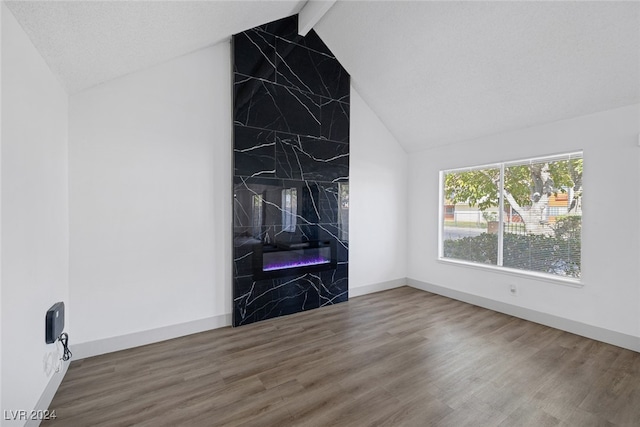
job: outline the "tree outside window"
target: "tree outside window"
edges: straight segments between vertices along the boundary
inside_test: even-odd
[[[442,257],[576,278],[580,278],[581,254],[582,182],[583,161],[581,152],[564,155],[511,162],[482,167],[443,171],[443,210]]]

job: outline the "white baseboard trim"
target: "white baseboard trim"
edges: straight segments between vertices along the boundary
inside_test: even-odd
[[[232,315],[230,314],[221,315],[189,322],[129,334],[76,344],[71,347],[73,354],[73,358],[77,360],[117,351],[145,345],[175,338],[231,325]]]
[[[395,288],[407,285],[407,279],[405,278],[398,279],[382,282],[351,288],[349,290],[349,297],[356,297],[372,293],[378,292]]]
[[[638,352],[640,352],[640,337],[626,334],[572,320],[526,308],[521,307],[459,291],[409,278],[407,278],[407,285],[414,288],[433,293],[506,314],[582,336]]]
[[[56,408],[50,408],[50,405],[68,369],[70,362],[63,362],[59,372],[55,372],[50,379],[41,396],[33,409],[33,413],[42,413],[48,410],[53,412]],[[30,419],[23,425],[26,427],[35,427],[40,426],[41,420],[34,419]]]

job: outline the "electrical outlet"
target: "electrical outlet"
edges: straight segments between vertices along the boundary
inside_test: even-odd
[[[43,364],[44,372],[47,377],[49,377],[53,371],[55,364],[55,356],[53,352],[46,352],[44,355],[43,360]]]
[[[509,291],[511,295],[516,296],[518,294],[518,290],[516,285],[515,284],[511,284],[510,286],[509,284]]]

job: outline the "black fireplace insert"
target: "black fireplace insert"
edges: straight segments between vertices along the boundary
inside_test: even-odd
[[[325,241],[287,242],[272,244],[255,244],[253,250],[253,275],[255,280],[269,279],[318,271],[335,269],[337,265],[336,244],[334,240]]]

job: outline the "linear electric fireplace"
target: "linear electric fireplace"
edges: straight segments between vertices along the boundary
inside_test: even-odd
[[[336,268],[337,262],[335,241],[314,241],[310,242],[288,243],[279,243],[274,245],[261,243],[254,245],[253,256],[253,273],[254,279],[259,280],[308,273],[316,271],[331,270]]]
[[[298,34],[298,15],[293,15],[234,35],[232,40],[233,64],[233,325],[238,326],[348,301],[349,233],[349,176],[350,76],[312,28],[305,37]]]

